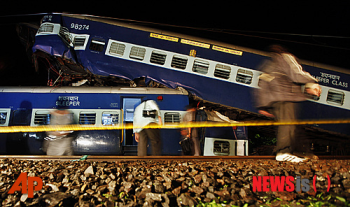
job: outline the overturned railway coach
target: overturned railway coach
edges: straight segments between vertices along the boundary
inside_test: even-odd
[[[133,116],[134,108],[144,100],[155,100],[161,111],[161,115],[163,123],[176,123],[182,121],[186,106],[189,102],[187,91],[183,91],[164,88],[145,88],[95,87],[62,87],[58,88],[50,87],[4,87],[0,89],[0,130],[2,126],[35,126],[46,125],[50,123],[50,111],[55,110],[59,105],[67,106],[69,111],[73,114],[74,124],[82,125],[107,126],[133,122]],[[125,130],[87,131],[78,131],[73,134],[75,138],[73,142],[74,154],[120,155],[134,155],[137,151],[137,145],[133,137],[133,130],[123,129]],[[0,154],[43,154],[42,147],[43,140],[46,135],[45,132],[31,132],[27,133],[0,133]],[[162,143],[162,155],[181,155],[181,148],[179,144],[181,135],[178,129],[161,129]]]
[[[145,77],[146,83],[153,81],[160,83],[170,88],[182,87],[192,94],[210,102],[232,107],[236,109],[256,113],[251,92],[258,87],[259,65],[270,56],[264,52],[232,45],[164,31],[101,17],[66,14],[51,14],[45,16],[36,35],[33,51],[37,58],[50,59],[52,64],[65,73],[80,74],[82,78],[92,76],[102,78],[111,78],[116,77],[131,81],[141,77]],[[317,99],[311,98],[303,103],[300,119],[340,119],[350,117],[350,98],[349,85],[350,79],[349,70],[318,64],[306,61],[300,61],[304,69],[319,80],[322,88],[322,95]],[[350,129],[346,124],[341,125],[320,125],[316,127],[350,136]]]

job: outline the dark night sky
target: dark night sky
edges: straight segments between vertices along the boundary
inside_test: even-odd
[[[280,1],[280,3],[271,3],[264,1],[225,1],[221,3],[217,1],[210,1],[210,3],[190,3],[183,1],[147,1],[124,3],[117,1],[47,1],[43,5],[41,1],[34,3],[30,1],[23,2],[7,1],[4,6],[0,6],[0,22],[2,43],[9,49],[0,51],[0,69],[9,64],[14,64],[18,67],[27,67],[24,61],[7,62],[3,59],[15,60],[14,56],[22,55],[24,54],[10,45],[18,46],[18,41],[13,40],[16,35],[13,25],[18,22],[33,21],[39,21],[38,16],[17,14],[32,14],[54,12],[63,12],[103,16],[149,22],[160,24],[175,25],[173,26],[161,26],[163,29],[183,33],[256,49],[263,50],[268,46],[275,43],[284,45],[299,58],[350,69],[350,32],[349,28],[350,12],[350,1],[337,1],[327,2],[323,1],[292,4],[291,1]]]

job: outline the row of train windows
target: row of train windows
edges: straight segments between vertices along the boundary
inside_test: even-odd
[[[327,96],[326,102],[331,104],[342,105],[344,104],[345,94],[342,92],[333,90],[329,90]],[[103,112],[102,115],[101,125],[113,125],[119,123],[119,114],[115,113]],[[79,124],[96,124],[96,113],[88,112],[81,112],[79,115]],[[37,112],[34,118],[34,124],[39,125],[46,125],[50,124],[50,114]],[[176,112],[166,112],[164,115],[164,123],[176,123],[180,122],[181,118],[180,113]],[[0,110],[0,125],[4,125],[8,117],[8,113]],[[318,101],[320,97],[314,96],[309,96],[309,98]],[[18,112],[20,114],[21,110],[13,111],[13,115],[17,117]]]
[[[344,103],[345,94],[342,92],[333,90],[329,90],[327,96],[326,102],[338,105],[343,105]],[[310,99],[317,101],[321,98],[320,97],[312,95],[306,94]]]
[[[119,114],[105,113],[104,111],[102,114],[102,125],[111,125],[118,124],[119,122]],[[87,113],[81,112],[79,115],[79,124],[96,124],[96,113]],[[39,112],[38,111],[35,115],[34,120],[34,124],[39,125],[46,125],[50,124],[50,120],[51,116],[50,114],[43,114]]]
[[[119,123],[119,114],[115,113],[105,112],[102,113],[102,117],[101,124],[104,125],[114,125]],[[85,125],[88,124],[96,124],[96,113],[94,112],[81,112],[79,115],[79,124]],[[34,120],[34,124],[39,125],[49,125],[51,116],[50,114],[37,112],[35,114]],[[167,123],[179,123],[181,119],[181,116],[179,112],[166,112],[164,115],[164,122]],[[0,110],[0,125],[4,125],[6,122],[7,117],[8,113],[6,112],[1,112]]]
[[[79,124],[83,125],[92,124],[92,125],[96,124],[96,113],[94,112],[81,112],[79,115]],[[119,114],[115,114],[107,112],[103,112],[102,115],[101,125],[115,125],[119,123]],[[180,122],[181,117],[179,112],[166,112],[164,115],[164,122],[167,123],[176,123]],[[50,114],[44,114],[36,113],[35,116],[34,120],[34,124],[39,125],[46,125],[50,124]]]
[[[225,79],[229,79],[231,72],[231,67],[227,65],[219,64],[215,65],[214,75],[215,77]],[[173,55],[171,63],[171,67],[182,70],[186,69],[188,60],[187,56]],[[199,60],[195,60],[191,71],[204,75],[208,73],[209,65],[209,61]],[[242,69],[238,69],[236,77],[236,81],[242,83],[251,84],[253,76],[253,72],[246,70]],[[129,58],[134,60],[143,61],[146,53],[146,49],[141,47],[132,46],[130,51]],[[123,56],[125,51],[126,45],[121,43],[112,42],[109,49],[108,54],[115,56]],[[167,54],[163,52],[159,51],[152,51],[150,59],[150,63],[161,65],[164,65],[166,60]],[[89,49],[94,51],[101,52],[104,50],[105,43],[104,41],[92,39],[90,44]],[[82,41],[82,37],[77,36],[74,40],[74,46],[83,46],[85,39]]]

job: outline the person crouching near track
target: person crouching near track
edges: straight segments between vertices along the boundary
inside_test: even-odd
[[[150,140],[152,152],[152,155],[157,156],[161,155],[161,140],[160,129],[156,127],[162,125],[162,122],[160,110],[156,102],[152,100],[144,100],[141,104],[137,106],[134,112],[134,116],[133,125],[134,126],[133,130],[135,134],[135,141],[138,142],[138,156],[147,156],[147,148],[148,140]],[[152,126],[152,129],[147,127]]]
[[[74,154],[72,145],[73,137],[71,134],[74,131],[49,131],[51,132],[47,132],[47,137],[44,139],[43,148],[47,155],[57,156],[61,156],[64,155],[69,156]],[[57,109],[51,112],[50,125],[68,125],[73,124],[73,115],[68,109],[68,107],[61,106],[57,106]]]
[[[302,70],[302,66],[298,63],[293,55],[287,52],[287,51],[284,47],[277,45],[273,45],[269,48],[272,55],[272,59],[264,64],[262,68],[262,73],[259,78],[259,87],[261,88],[256,90],[256,100],[259,113],[269,117],[273,117],[278,121],[292,121],[296,119],[296,102],[305,101],[306,97],[301,88],[301,85],[305,85],[305,92],[312,95],[320,96],[321,90],[320,86],[316,83],[317,79],[313,77],[308,73]],[[292,154],[296,150],[297,146],[295,133],[296,127],[295,125],[287,125],[283,126],[278,126],[277,135],[276,154],[276,161],[304,162],[307,159],[299,157]]]

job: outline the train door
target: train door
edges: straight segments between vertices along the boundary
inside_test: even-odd
[[[124,115],[123,113],[124,120],[123,118],[123,123],[128,125],[133,123],[134,110],[141,102],[141,98],[123,98],[123,107]],[[133,135],[133,129],[124,129],[123,132],[123,139],[122,146],[123,144],[124,155],[128,155],[132,156],[133,155],[137,155],[137,143],[134,138]]]
[[[25,133],[19,132],[17,133],[11,133],[7,134],[6,145],[6,154],[9,155],[24,155],[29,154],[30,150],[29,151],[28,140],[28,133]],[[23,101],[21,104],[21,108],[12,111],[9,123],[9,126],[28,126],[30,125],[32,110],[32,105],[31,103],[27,101]]]

